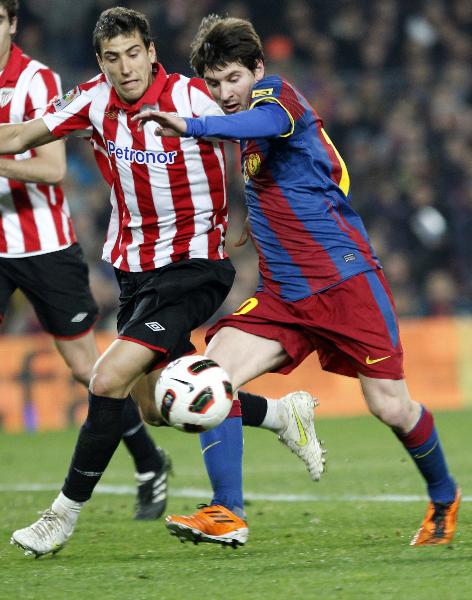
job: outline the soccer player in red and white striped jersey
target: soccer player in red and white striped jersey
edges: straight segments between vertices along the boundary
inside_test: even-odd
[[[111,185],[112,215],[103,257],[113,264],[121,290],[117,338],[95,365],[90,383],[88,416],[80,433],[63,490],[37,524],[14,532],[12,540],[29,552],[38,555],[58,551],[71,536],[82,505],[90,496],[120,440],[123,410],[132,388],[148,421],[160,422],[152,399],[157,372],[152,370],[178,356],[195,351],[190,339],[191,331],[206,321],[222,303],[233,282],[234,270],[224,251],[224,238],[227,221],[227,207],[223,153],[218,142],[190,140],[157,140],[151,125],[142,133],[130,119],[146,104],[197,116],[219,111],[202,82],[177,75],[168,75],[157,61],[147,20],[140,12],[114,7],[101,14],[94,33],[94,42],[102,74],[90,81],[80,85],[52,103],[44,116],[21,123],[0,126],[0,153],[12,155],[27,151],[75,133],[92,136],[96,152],[102,153],[102,175]]]
[[[87,387],[98,353],[92,328],[99,312],[89,288],[88,269],[75,236],[67,202],[60,184],[66,170],[64,142],[57,141],[22,153],[0,158],[0,324],[14,291],[19,288],[30,300],[44,329],[53,336],[57,348],[69,367],[74,378]],[[17,28],[18,0],[0,0],[0,123],[19,123],[28,122],[42,115],[48,103],[62,94],[60,78],[50,68],[26,55],[12,40]],[[122,428],[123,439],[135,462],[138,493],[136,518],[157,518],[165,510],[165,500],[156,502],[157,494],[153,492],[153,483],[167,476],[168,462],[164,452],[157,448],[145,429],[134,403],[130,398],[125,405]],[[162,480],[159,492],[161,497],[166,483]]]
[[[234,270],[223,248],[227,222],[224,159],[219,141],[188,139],[184,140],[155,138],[153,124],[140,128],[131,118],[149,106],[196,117],[222,113],[202,82],[176,74],[168,75],[157,61],[147,18],[141,13],[120,6],[103,11],[95,27],[94,44],[102,74],[72,90],[52,103],[44,117],[20,124],[0,126],[0,153],[15,154],[72,134],[91,136],[103,177],[111,187],[112,214],[103,257],[113,264],[121,292],[117,338],[95,364],[89,389],[89,412],[80,433],[66,480],[59,496],[37,522],[13,533],[12,542],[37,556],[60,550],[72,534],[81,508],[90,497],[120,440],[122,411],[131,391],[148,423],[160,425],[162,421],[154,403],[154,391],[159,369],[171,360],[195,351],[190,339],[191,331],[206,322],[222,303],[233,283]],[[234,428],[241,428],[241,407],[237,398],[228,416]],[[266,403],[263,397],[254,397],[254,402]]]
[[[106,153],[108,161],[101,170],[107,179],[111,168],[111,185],[112,223],[104,249],[104,258],[122,271],[139,272],[157,268],[186,259],[199,258],[217,260],[225,258],[223,242],[227,218],[227,203],[225,190],[223,152],[217,143],[189,141],[184,142],[156,138],[150,128],[140,132],[130,118],[144,106],[158,106],[166,110],[188,115],[219,114],[218,106],[209,98],[205,84],[200,79],[189,79],[179,74],[167,75],[163,66],[154,63],[151,72],[137,75],[125,73],[122,82],[111,84],[109,76],[105,73],[75,88],[51,105],[42,121],[54,137],[62,137],[92,127],[92,141]],[[116,63],[115,48],[106,51],[101,59],[103,70]],[[148,83],[145,77],[150,75],[152,80],[144,93],[142,87]],[[120,85],[128,102],[119,93]],[[135,99],[134,88],[142,95]]]

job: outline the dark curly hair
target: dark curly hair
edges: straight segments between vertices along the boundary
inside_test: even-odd
[[[103,40],[108,40],[120,35],[132,35],[136,30],[139,33],[146,49],[150,46],[151,40],[150,25],[148,20],[144,14],[135,10],[122,7],[113,7],[102,12],[96,24],[93,34],[93,44],[96,53],[101,57],[101,44]]]
[[[222,69],[227,64],[234,62],[240,63],[251,71],[255,70],[259,60],[264,61],[262,43],[252,24],[248,21],[243,19],[230,17],[223,18],[215,14],[211,14],[203,19],[191,46],[190,64],[198,76],[202,77],[206,67],[211,70]]]

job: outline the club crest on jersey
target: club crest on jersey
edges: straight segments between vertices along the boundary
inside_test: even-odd
[[[261,164],[261,156],[257,153],[252,153],[245,159],[244,166],[244,178],[246,182],[251,178],[258,174],[260,170]]]
[[[3,108],[11,101],[14,91],[15,88],[2,88],[0,91],[0,108]]]
[[[80,87],[76,86],[61,97],[53,101],[53,105],[56,112],[62,110],[66,107],[75,99],[81,94]]]
[[[109,156],[114,157],[119,160],[124,160],[127,162],[134,162],[138,164],[160,164],[158,165],[174,164],[177,151],[171,151],[167,152],[163,151],[138,150],[127,147],[119,147],[113,142],[107,139],[107,147]]]

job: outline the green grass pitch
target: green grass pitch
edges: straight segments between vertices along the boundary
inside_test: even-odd
[[[132,520],[134,482],[132,462],[121,446],[102,481],[122,493],[96,493],[83,511],[75,533],[65,549],[53,557],[25,558],[20,550],[9,544],[11,531],[35,521],[38,512],[49,505],[63,479],[77,432],[0,435],[0,598],[29,600],[152,599],[166,600],[347,599],[472,599],[471,433],[472,411],[453,413],[437,413],[436,420],[451,469],[461,485],[465,499],[460,512],[458,532],[451,546],[411,548],[408,543],[423,517],[426,506],[424,487],[409,458],[390,432],[371,417],[319,420],[318,431],[328,447],[328,471],[318,483],[311,482],[301,463],[282,446],[270,432],[245,428],[245,489],[248,495],[249,542],[238,550],[211,545],[181,544],[167,533],[162,522],[136,522]],[[167,429],[153,429],[152,437],[172,454],[174,466],[168,512],[192,512],[197,503],[210,499],[205,495],[209,488],[201,460],[198,437]]]

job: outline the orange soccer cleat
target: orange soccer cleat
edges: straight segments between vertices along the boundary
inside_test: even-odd
[[[416,546],[446,544],[451,542],[456,531],[457,515],[461,497],[461,490],[457,488],[454,501],[448,504],[430,502],[428,506],[427,512],[420,528],[411,541],[409,545]]]
[[[226,507],[219,505],[199,505],[200,510],[189,516],[179,515],[171,515],[166,517],[166,526],[170,533],[178,537],[181,542],[191,541],[197,544],[200,542],[219,543],[223,546],[231,546],[235,548],[240,545],[244,545],[248,538],[248,529],[247,522],[239,517]]]

